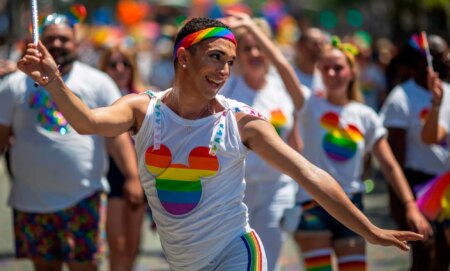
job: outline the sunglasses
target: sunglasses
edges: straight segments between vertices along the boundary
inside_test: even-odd
[[[108,65],[109,68],[116,69],[119,64],[121,64],[126,68],[131,68],[131,63],[127,61],[123,60],[123,61],[110,62]]]

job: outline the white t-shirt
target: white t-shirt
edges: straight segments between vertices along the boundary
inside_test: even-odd
[[[443,97],[443,101],[441,103],[441,107],[439,117],[439,125],[443,127],[446,131],[449,138],[450,136],[450,84],[448,83],[443,82],[444,88],[445,93]],[[450,147],[449,140],[447,137],[447,149],[450,154]],[[450,169],[450,163],[448,164],[449,168],[447,169]],[[448,159],[448,162],[450,162],[450,159]]]
[[[145,118],[139,131],[135,136],[135,146],[137,153],[140,176],[159,233],[162,246],[169,263],[171,270],[198,270],[206,265],[212,260],[235,238],[249,231],[247,209],[243,201],[245,186],[244,177],[245,157],[249,150],[242,144],[234,112],[246,111],[249,107],[235,101],[227,99],[220,95],[216,96],[217,100],[228,109],[211,116],[196,120],[183,119],[159,100],[168,92],[164,92],[148,94],[153,97],[149,104]],[[210,145],[217,142],[216,156],[209,155]]]
[[[11,149],[11,163],[14,179],[9,199],[9,203],[13,208],[21,211],[46,213],[68,208],[87,196],[98,190],[108,191],[108,185],[104,176],[108,165],[106,157],[104,138],[97,136],[90,136],[80,135],[72,129],[50,98],[48,92],[42,87],[36,88],[32,79],[20,71],[4,79],[0,87],[0,124],[12,127],[14,135],[14,143]],[[91,108],[108,106],[121,96],[115,84],[107,75],[91,67],[75,61],[72,71],[63,77],[69,88]]]
[[[370,151],[375,143],[386,134],[386,130],[382,125],[376,113],[369,107],[363,104],[355,102],[351,102],[344,106],[337,106],[329,103],[327,100],[316,95],[312,95],[306,100],[303,108],[299,113],[299,120],[303,130],[304,148],[303,155],[315,165],[331,174],[339,183],[347,194],[359,193],[364,191],[364,186],[361,177],[363,170],[363,156]],[[300,188],[297,197],[298,203],[312,199],[304,190]]]
[[[292,129],[293,123],[294,106],[290,97],[286,90],[284,85],[277,73],[272,72],[267,75],[267,83],[261,90],[253,90],[245,83],[245,79],[241,76],[237,75],[230,78],[220,91],[223,96],[249,105],[265,117],[274,127],[282,139],[286,141],[288,136]],[[287,182],[290,178],[282,174],[277,170],[274,169],[258,156],[254,152],[250,152],[247,156],[246,161],[246,173],[245,178],[248,183],[252,183],[264,181],[279,181],[282,176]]]
[[[424,122],[431,106],[431,93],[417,84],[414,80],[411,79],[394,88],[387,98],[380,112],[380,116],[385,127],[390,128],[400,128],[406,130],[406,151],[405,155],[404,168],[420,171],[432,175],[436,175],[444,172],[447,168],[447,163],[449,155],[447,148],[447,140],[439,145],[430,145],[424,144],[421,138],[421,133]],[[446,84],[444,87],[445,91],[444,96],[449,96],[450,90]]]
[[[364,98],[365,104],[369,106],[373,109],[378,111],[380,104],[380,92],[385,91],[386,87],[386,80],[385,75],[382,69],[378,65],[371,63],[366,68],[362,70],[360,77],[360,84]]]
[[[324,94],[325,90],[324,86],[320,72],[316,69],[313,74],[307,74],[303,72],[295,66],[294,70],[302,85],[304,85],[310,89],[313,93],[317,93]]]

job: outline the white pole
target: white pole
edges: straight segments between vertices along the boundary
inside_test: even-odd
[[[431,55],[428,41],[426,32],[424,31],[422,31],[421,34],[422,34],[422,38],[425,44],[424,44],[426,55],[426,56],[428,67],[430,67],[433,72],[434,70],[434,68],[432,62],[432,55]]]
[[[39,38],[38,27],[38,13],[37,4],[37,0],[30,0],[31,2],[31,6],[32,24],[32,33],[33,43],[37,45],[38,43]]]

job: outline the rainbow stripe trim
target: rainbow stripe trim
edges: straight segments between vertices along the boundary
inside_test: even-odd
[[[245,244],[248,254],[248,262],[247,271],[258,271],[263,270],[262,257],[262,252],[260,244],[258,239],[254,231],[245,234],[241,236],[241,238]]]
[[[338,263],[339,269],[341,271],[365,271],[367,270],[366,259],[365,255],[347,255],[349,256],[345,256],[338,259]]]
[[[317,249],[319,250],[315,250],[308,252],[304,253],[304,265],[306,270],[309,271],[332,271],[332,264],[331,253],[332,253],[331,249]]]
[[[237,46],[236,40],[231,30],[223,27],[210,27],[212,28],[207,28],[190,34],[185,37],[175,45],[173,55],[174,59],[178,58],[177,57],[177,53],[179,48],[183,47],[187,49],[188,48],[206,39],[215,38],[222,38],[227,39],[234,43]]]

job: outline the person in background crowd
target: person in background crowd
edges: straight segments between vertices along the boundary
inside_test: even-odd
[[[323,84],[319,74],[316,70],[316,64],[319,58],[323,46],[327,44],[328,40],[325,34],[321,30],[317,28],[312,27],[305,30],[301,35],[296,45],[295,71],[300,81],[306,86],[314,92],[323,92]]]
[[[389,183],[398,195],[406,209],[408,220],[411,224],[410,228],[423,234],[427,237],[432,234],[430,226],[415,204],[413,195],[401,170],[386,140],[386,131],[376,113],[369,107],[362,103],[362,95],[359,88],[357,76],[358,72],[355,57],[357,50],[353,45],[346,43],[341,43],[338,38],[334,37],[331,44],[324,47],[317,64],[324,83],[326,96],[312,95],[305,97],[305,102],[299,113],[299,119],[304,135],[304,156],[316,166],[330,173],[339,183],[349,198],[360,210],[364,211],[362,196],[364,192],[364,185],[362,181],[363,163],[365,155],[372,152],[378,160],[382,171]],[[332,255],[336,255],[338,270],[367,270],[365,243],[359,234],[341,224],[324,209],[304,189],[300,188],[296,201],[301,203],[303,211],[295,238],[302,251],[306,271],[317,270],[332,270]]]
[[[62,270],[63,263],[67,263],[70,270],[96,270],[103,254],[104,229],[107,183],[105,176],[107,167],[106,151],[105,146],[128,176],[133,176],[133,182],[140,183],[132,144],[127,134],[118,134],[113,137],[85,136],[78,133],[68,124],[45,89],[21,72],[16,72],[5,79],[0,86],[0,149],[4,148],[10,135],[14,135],[14,142],[11,148],[11,162],[14,179],[8,203],[13,207],[16,257],[31,259],[35,270]],[[74,26],[65,15],[55,13],[45,17],[42,28],[42,40],[59,66],[62,80],[73,89],[75,94],[91,108],[109,105],[120,96],[119,92],[113,81],[103,73],[77,61],[77,48]],[[142,201],[142,194],[130,195],[133,201]]]
[[[384,72],[374,61],[373,58],[371,44],[363,45],[357,47],[359,48],[360,53],[356,56],[356,60],[359,66],[360,72],[360,80],[361,88],[364,98],[364,103],[369,106],[377,112],[381,106],[383,102],[386,97],[386,80]]]
[[[424,142],[428,144],[438,144],[448,139],[450,126],[450,97],[449,93],[450,86],[448,83],[442,82],[439,78],[439,74],[428,69],[428,89],[430,89],[432,93],[432,103],[429,114],[423,127],[421,135]],[[442,211],[446,213],[442,218],[441,224],[444,232],[444,236],[439,236],[443,239],[442,242],[446,241],[446,247],[442,246],[439,248],[444,250],[437,253],[447,257],[447,266],[442,265],[439,270],[447,270],[444,268],[450,268],[450,264],[448,262],[448,256],[450,252],[450,214],[448,205]],[[449,189],[450,189],[448,183],[446,188],[447,194],[445,195],[447,204],[448,204],[450,197],[448,193]],[[450,152],[450,146],[448,143],[447,146]]]
[[[108,198],[108,207],[106,223],[106,230],[109,249],[109,263],[111,271],[129,271],[133,270],[134,263],[138,253],[139,249],[143,219],[147,209],[143,190],[140,183],[134,182],[133,176],[125,176],[110,156],[109,162],[110,166],[107,176],[111,189]],[[146,90],[140,79],[135,56],[130,49],[126,49],[120,46],[114,46],[104,50],[100,57],[98,65],[99,69],[107,73],[115,82],[123,95],[142,92]],[[138,193],[142,194],[143,201],[135,203],[128,201],[127,193]]]
[[[310,95],[310,93],[322,93],[323,95],[324,88],[322,80],[317,70],[316,65],[322,49],[324,45],[328,43],[328,39],[323,31],[317,28],[311,27],[303,31],[295,47],[294,69],[297,76],[301,83],[308,87],[311,91],[304,92],[305,95]],[[297,113],[294,116],[294,124],[293,133],[289,136],[288,141],[292,145],[297,145],[300,152],[302,151],[304,142],[303,142],[302,137],[303,131],[302,131],[297,118]]]
[[[388,130],[388,141],[398,162],[401,166],[408,181],[411,189],[427,182],[448,170],[448,164],[449,154],[447,148],[447,141],[445,140],[439,144],[427,145],[422,142],[421,133],[424,123],[432,108],[432,95],[427,86],[427,62],[425,56],[414,48],[410,46],[407,53],[409,66],[413,74],[410,79],[394,88],[390,93],[380,112],[384,125]],[[412,258],[411,271],[442,270],[447,270],[450,259],[444,236],[442,223],[433,223],[434,235],[426,241],[412,244]],[[391,216],[401,229],[409,229],[409,223],[402,200],[390,188],[390,208]],[[445,73],[443,62],[443,57],[448,47],[444,39],[434,35],[429,35],[429,42],[435,68],[440,72]],[[446,84],[445,95],[450,95],[450,90]]]

